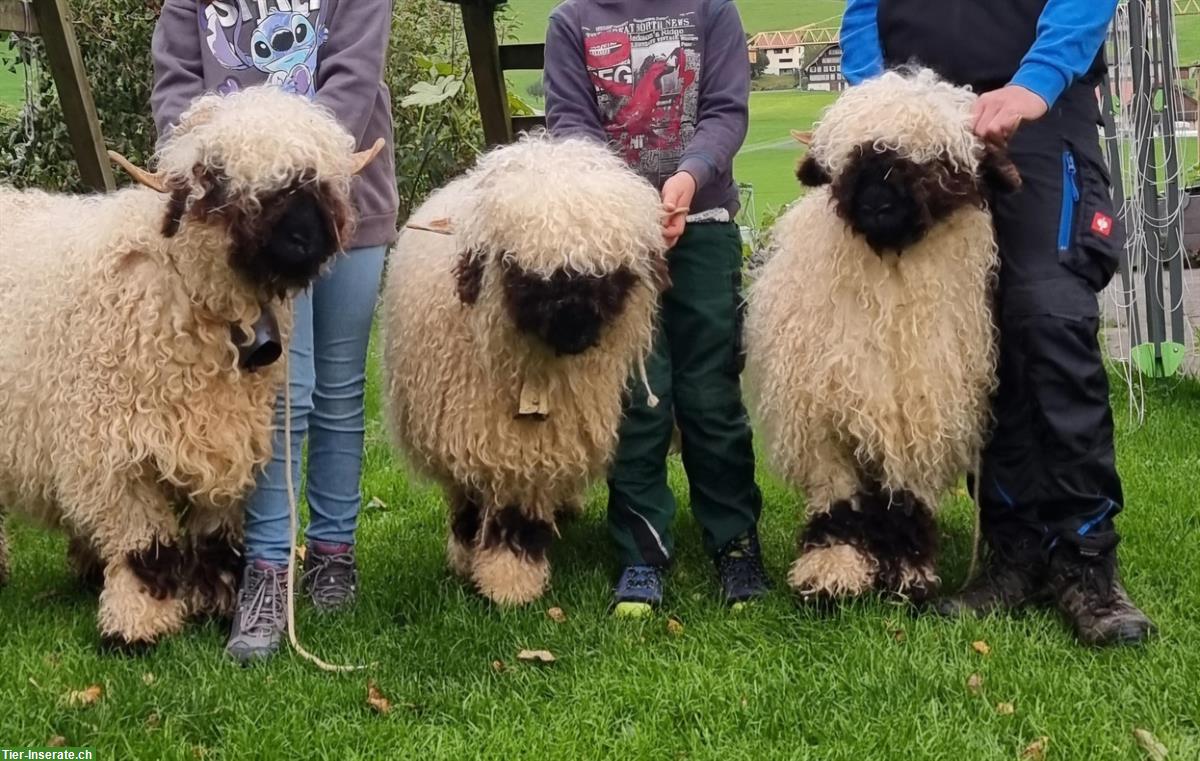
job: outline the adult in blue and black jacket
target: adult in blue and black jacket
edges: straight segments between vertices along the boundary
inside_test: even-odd
[[[1124,234],[1115,214],[1098,135],[1099,116],[1096,87],[1104,73],[1103,41],[1118,2],[1109,0],[849,0],[841,29],[844,75],[853,84],[890,67],[916,61],[982,94],[974,110],[974,130],[986,140],[1006,143],[1023,180],[1023,190],[997,198],[993,208],[1001,259],[996,305],[1000,337],[1000,383],[994,406],[996,423],[977,478],[984,535],[990,549],[983,573],[959,596],[942,599],[937,607],[946,614],[988,611],[1054,601],[1084,642],[1099,644],[1140,642],[1154,627],[1127,596],[1117,576],[1115,518],[1124,501],[1116,466],[1107,379],[1098,342],[1098,293],[1113,276]]]

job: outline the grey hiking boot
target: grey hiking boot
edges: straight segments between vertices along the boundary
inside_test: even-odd
[[[309,543],[305,555],[302,574],[300,580],[302,590],[310,597],[315,608],[322,613],[336,612],[352,606],[356,600],[358,579],[354,545],[315,541]]]
[[[1028,529],[1014,528],[1001,535],[989,535],[984,563],[978,575],[959,593],[940,598],[934,604],[934,609],[941,615],[953,617],[968,615],[986,616],[995,612],[1020,609],[1026,605],[1049,602],[1051,598],[1047,582],[1047,565],[1040,548],[1040,534]]]
[[[244,664],[268,658],[278,650],[286,627],[286,613],[288,586],[286,565],[273,565],[259,560],[247,564],[244,571],[226,651],[234,659]]]
[[[1079,639],[1085,644],[1099,646],[1140,644],[1156,632],[1156,627],[1129,597],[1120,581],[1115,550],[1116,532],[1105,532],[1108,536],[1087,536],[1072,542],[1060,541],[1050,559],[1050,585],[1058,608],[1071,624]]]
[[[1045,564],[1041,562],[1029,563],[1018,563],[998,553],[989,552],[980,573],[959,593],[940,598],[935,603],[934,608],[941,615],[952,617],[971,615],[983,617],[999,611],[1023,609],[1026,605],[1046,602],[1050,599],[1045,577]]]

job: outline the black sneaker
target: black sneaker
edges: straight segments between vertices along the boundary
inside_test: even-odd
[[[1120,581],[1115,550],[1116,532],[1106,532],[1107,536],[1094,537],[1086,536],[1077,541],[1060,541],[1053,551],[1050,561],[1050,585],[1058,608],[1071,624],[1079,639],[1086,644],[1097,646],[1140,644],[1156,632],[1156,627],[1129,597]]]
[[[653,610],[661,605],[663,597],[663,587],[662,568],[655,566],[643,565],[625,566],[614,588],[613,599],[614,603],[613,612],[617,617],[641,617],[649,615]]]
[[[349,544],[340,544],[315,541],[309,543],[306,549],[302,574],[300,578],[301,588],[311,599],[315,608],[322,613],[336,612],[352,606],[356,600],[358,577],[354,546]]]
[[[715,561],[723,598],[726,604],[736,608],[749,601],[765,596],[772,586],[762,562],[761,547],[755,530],[752,529],[728,543],[718,551]]]

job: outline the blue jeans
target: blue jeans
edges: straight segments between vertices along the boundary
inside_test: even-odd
[[[302,446],[308,436],[307,487],[310,520],[306,533],[307,540],[353,544],[361,500],[360,482],[364,440],[364,392],[366,359],[371,326],[386,250],[384,246],[353,250],[337,259],[329,272],[296,299],[294,326],[289,349],[293,485],[299,490]],[[247,559],[278,563],[287,562],[290,541],[284,446],[284,407],[282,393],[276,403],[274,453],[259,477],[255,491],[246,504],[245,545]]]

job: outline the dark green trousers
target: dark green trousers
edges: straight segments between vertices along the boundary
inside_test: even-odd
[[[672,286],[663,296],[654,346],[646,368],[651,389],[659,399],[658,407],[650,407],[641,378],[631,380],[628,401],[609,482],[608,524],[623,565],[666,565],[673,558],[674,541],[670,530],[677,504],[668,484],[666,463],[675,425],[681,431],[683,463],[689,480],[692,511],[702,528],[705,548],[711,553],[756,525],[761,509],[761,495],[754,481],[755,467],[750,424],[741,395],[741,242],[737,226],[731,223],[690,224],[669,256]]]

